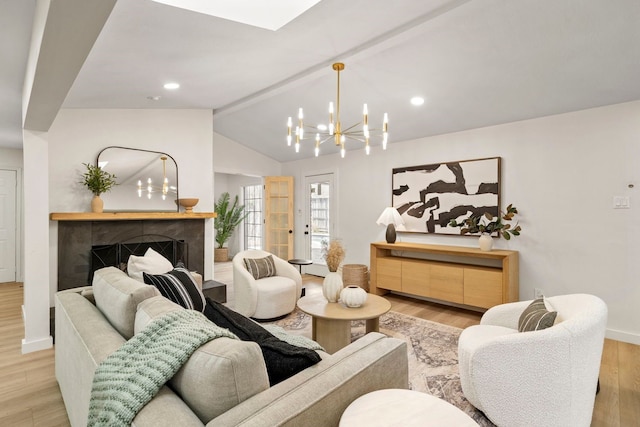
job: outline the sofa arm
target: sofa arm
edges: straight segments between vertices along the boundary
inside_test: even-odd
[[[306,370],[250,398],[209,422],[206,426],[213,427],[235,426],[256,427],[268,425],[289,426],[303,426],[318,425],[318,420],[322,420],[322,425],[337,426],[341,415],[349,404],[357,398],[372,391],[388,388],[408,388],[408,362],[406,342],[372,332]]]

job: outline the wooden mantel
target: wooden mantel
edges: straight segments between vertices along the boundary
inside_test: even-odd
[[[195,212],[191,213],[177,212],[105,212],[101,213],[83,212],[63,212],[59,213],[50,213],[50,220],[55,221],[106,221],[129,220],[185,220],[215,218],[218,215],[214,212]]]

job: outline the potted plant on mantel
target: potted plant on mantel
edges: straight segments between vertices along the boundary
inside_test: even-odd
[[[117,184],[115,175],[103,170],[100,166],[94,165],[87,163],[82,163],[87,169],[83,175],[83,179],[82,183],[92,192],[94,196],[91,202],[91,208],[92,212],[97,213],[103,212],[104,201],[100,197],[101,194],[111,190],[112,187]]]
[[[217,215],[214,221],[214,226],[216,233],[215,240],[218,245],[214,250],[214,261],[219,262],[225,262],[229,260],[228,248],[224,246],[230,238],[237,226],[244,220],[248,213],[244,212],[245,206],[239,203],[238,195],[235,196],[233,203],[230,206],[230,196],[228,192],[224,192],[220,196],[218,200],[214,205],[214,210]]]
[[[511,204],[507,207],[506,212],[500,212],[499,216],[494,216],[487,212],[483,215],[471,216],[459,223],[454,219],[450,221],[448,225],[452,227],[460,227],[460,234],[476,234],[480,233],[479,244],[481,250],[490,251],[493,243],[491,235],[496,232],[506,240],[510,240],[512,235],[519,236],[521,231],[521,227],[518,223],[512,228],[509,222],[513,220],[518,211],[516,207]],[[482,222],[483,218],[490,222]]]

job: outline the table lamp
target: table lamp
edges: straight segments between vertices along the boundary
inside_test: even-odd
[[[387,243],[395,243],[396,239],[396,226],[403,225],[404,221],[396,209],[392,207],[386,207],[376,222],[376,224],[381,225],[387,225],[386,234],[386,239]]]

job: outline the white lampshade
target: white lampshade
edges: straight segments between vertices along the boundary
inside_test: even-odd
[[[386,225],[392,224],[395,226],[403,225],[404,221],[396,209],[392,207],[386,207],[379,217],[376,222],[377,225]]]

